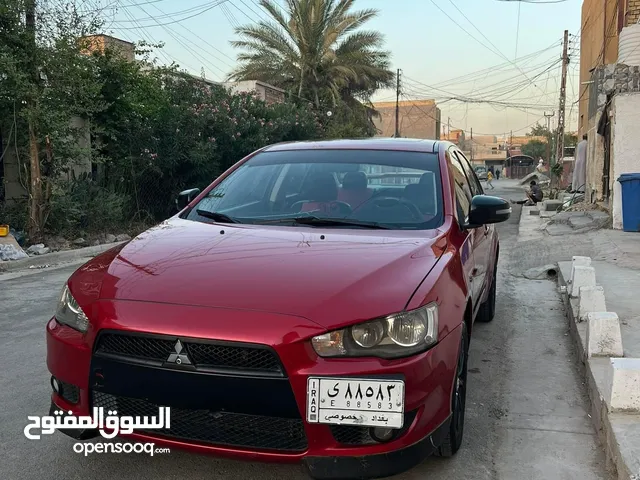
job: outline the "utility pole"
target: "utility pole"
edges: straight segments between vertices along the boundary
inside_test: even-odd
[[[29,38],[29,44],[28,48],[33,86],[27,98],[27,108],[32,111],[28,117],[29,148],[30,156],[30,174],[29,211],[28,234],[32,242],[40,240],[42,233],[43,213],[42,209],[43,205],[42,183],[39,156],[36,127],[34,124],[33,115],[36,105],[35,93],[38,89],[39,81],[39,72],[37,64],[36,51],[36,0],[25,0],[25,23]]]
[[[546,156],[547,164],[550,165],[551,157],[550,158],[551,150],[551,138],[550,134],[551,132],[551,119],[555,116],[555,112],[553,112],[549,114],[545,112],[544,111],[544,115],[546,119],[547,126],[546,126],[548,134],[547,139]]]
[[[401,91],[401,87],[400,80],[401,69],[397,69],[397,80],[396,99],[395,122],[395,132],[394,137],[399,139],[399,103]]]
[[[470,153],[471,161],[473,164],[474,150],[473,133],[473,129],[471,126],[470,131]]]
[[[447,140],[451,141],[450,140],[450,132],[451,130],[450,117],[448,117],[448,123],[447,121],[448,129]]]
[[[562,70],[561,85],[559,103],[559,111],[557,133],[555,164],[561,163],[564,156],[564,144],[565,122],[566,85],[567,75],[567,69],[569,61],[568,52],[568,30],[564,30],[564,41],[562,63]],[[550,175],[552,179],[553,183],[553,175]]]

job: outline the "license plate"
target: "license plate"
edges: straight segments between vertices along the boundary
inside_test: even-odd
[[[402,428],[404,419],[404,382],[399,380],[385,380],[317,377],[309,377],[307,388],[307,422],[314,423],[375,427]]]

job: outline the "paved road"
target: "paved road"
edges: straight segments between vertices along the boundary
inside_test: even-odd
[[[449,479],[488,480],[571,479],[592,480],[609,478],[604,470],[604,457],[587,415],[582,380],[578,375],[560,300],[553,283],[548,281],[531,281],[512,275],[522,260],[514,249],[519,209],[509,222],[500,226],[502,249],[498,294],[497,316],[492,324],[478,324],[471,342],[468,409],[464,446],[455,459],[427,459],[420,467],[394,478],[400,480]],[[59,433],[29,442],[23,435],[27,415],[48,413],[50,390],[45,362],[44,324],[50,316],[62,284],[75,267],[66,267],[55,270],[41,270],[21,276],[0,276],[0,348],[4,366],[0,370],[0,459],[2,478],[19,480],[100,479],[148,479],[303,480],[307,478],[297,466],[264,465],[229,461],[175,451],[165,456],[94,454],[86,458],[72,451],[73,440]],[[491,193],[516,198],[522,194],[508,188],[513,182],[499,180]]]

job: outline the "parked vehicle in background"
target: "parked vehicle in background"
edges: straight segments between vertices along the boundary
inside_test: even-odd
[[[476,174],[480,180],[482,180],[486,181],[487,179],[487,175],[488,171],[486,167],[484,166],[475,166],[474,169]]]
[[[47,364],[52,376],[52,408],[87,416],[94,406],[117,411],[117,415],[154,416],[162,405],[171,408],[170,429],[133,431],[131,439],[254,461],[302,462],[313,478],[376,478],[407,471],[431,454],[450,457],[461,447],[464,429],[469,342],[476,323],[494,319],[499,240],[494,224],[510,218],[510,202],[486,195],[470,163],[454,143],[400,138],[277,144],[263,148],[236,164],[202,192],[192,188],[178,197],[179,213],[124,245],[113,248],[79,268],[66,283],[56,312],[47,325]],[[92,438],[96,430],[64,431],[78,439]]]

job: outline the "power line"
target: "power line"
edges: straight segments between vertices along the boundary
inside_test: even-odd
[[[466,33],[477,42],[484,46],[486,48],[495,53],[514,65],[526,78],[526,75],[516,64],[503,54],[500,50],[496,48],[497,52],[491,49],[485,45],[472,35],[454,19],[435,2],[435,0],[430,0],[432,4],[448,17],[449,19]],[[470,23],[478,30],[478,28],[465,16]],[[489,40],[489,43],[493,44]],[[534,84],[538,89],[537,85]]]
[[[414,104],[411,106],[420,110],[426,116],[434,120],[438,121],[438,119],[430,114],[426,111],[419,105]],[[543,116],[540,116],[535,122],[528,125],[519,129],[513,130],[513,132],[517,132],[528,129],[539,123]],[[494,133],[484,133],[475,131],[475,135],[498,136]],[[469,131],[465,129],[452,125],[453,129],[464,131],[462,132],[468,133]],[[411,102],[412,100],[405,96],[406,99]]]
[[[150,16],[148,18],[156,22],[156,25],[146,25],[143,27],[148,28],[158,26],[160,27],[170,25],[175,23],[179,23],[202,14],[216,7],[225,3],[230,0],[215,0],[212,4],[195,13],[179,19],[175,19],[169,22],[163,23],[159,23],[155,17]],[[118,30],[130,30],[138,27],[117,27]],[[172,13],[168,15],[173,15]]]

